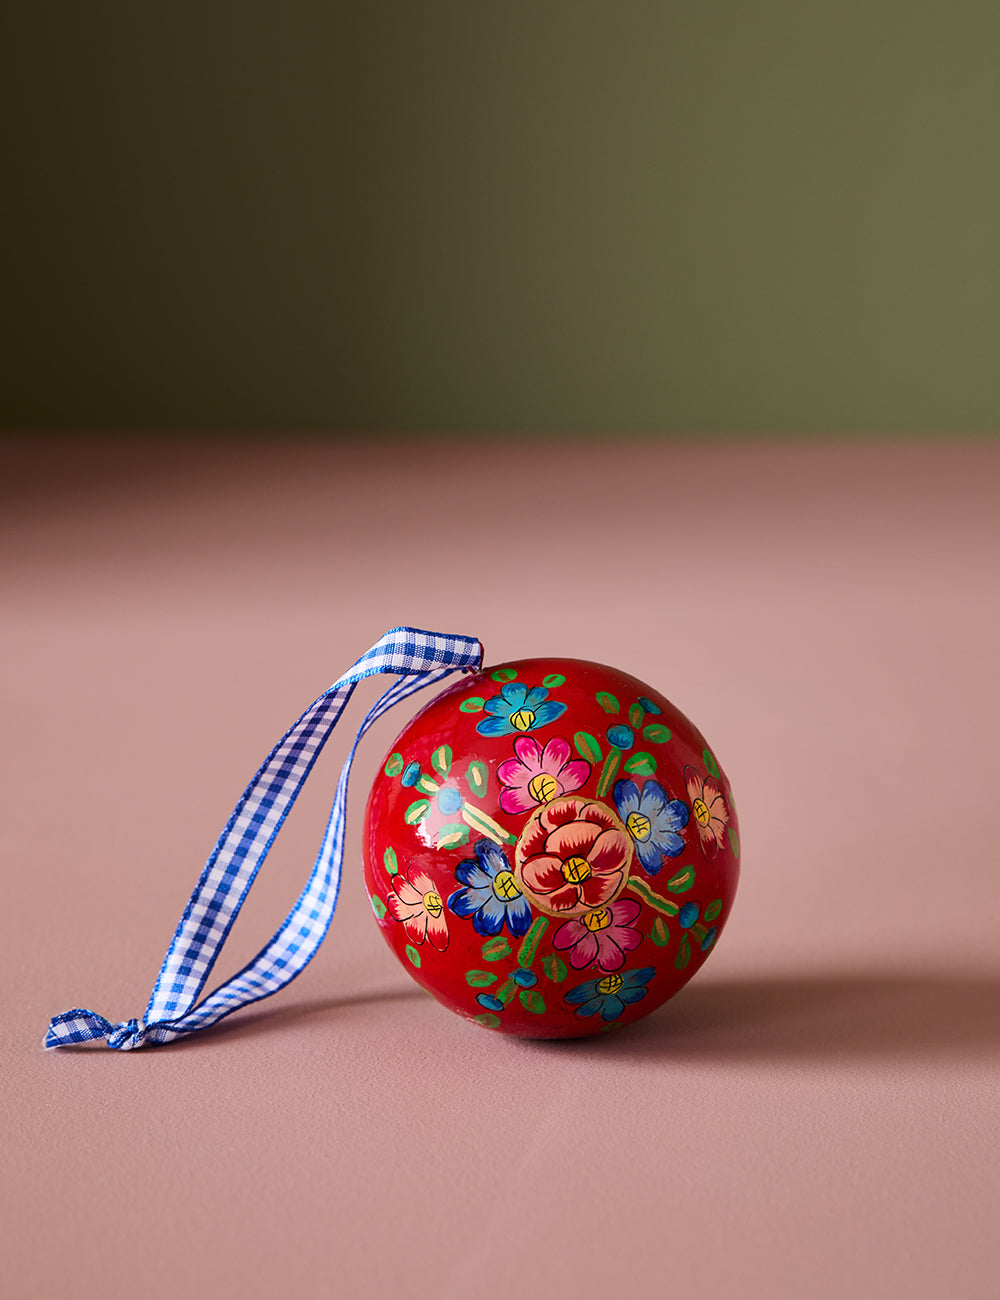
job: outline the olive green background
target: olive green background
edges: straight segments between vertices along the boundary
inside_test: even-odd
[[[887,0],[661,3],[572,1],[132,4],[91,2],[20,5],[4,16],[3,422],[10,426],[512,430],[982,432],[1000,428],[1000,4]]]

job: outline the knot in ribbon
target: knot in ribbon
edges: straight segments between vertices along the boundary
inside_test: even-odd
[[[115,1024],[95,1012],[77,1008],[56,1017],[51,1022],[45,1042],[46,1047],[76,1044],[105,1038],[110,1048],[127,1051],[143,1046],[146,1040],[147,1028],[142,1022],[134,1018]]]

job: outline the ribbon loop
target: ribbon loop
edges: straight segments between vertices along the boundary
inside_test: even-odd
[[[375,719],[410,694],[458,670],[469,671],[481,667],[483,648],[476,638],[395,627],[309,707],[272,750],[244,792],[212,852],[177,927],[143,1017],[113,1024],[95,1012],[77,1009],[56,1016],[50,1023],[44,1046],[59,1047],[105,1038],[109,1047],[124,1051],[169,1041],[209,1027],[241,1007],[275,993],[297,976],[314,955],[327,931],[335,908],[342,866],[349,773],[358,742]],[[401,678],[382,695],[360,726],[341,774],[323,842],[304,890],[278,930],[253,961],[199,1003],[199,997],[258,870],[328,738],[360,680],[379,673],[393,673]]]

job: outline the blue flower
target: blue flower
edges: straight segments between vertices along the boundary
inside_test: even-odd
[[[530,689],[520,682],[512,682],[503,686],[499,695],[492,697],[485,702],[484,709],[489,716],[481,721],[476,728],[480,734],[488,736],[501,736],[535,730],[554,721],[564,713],[567,706],[563,703],[547,700],[548,690],[539,686]]]
[[[505,853],[491,840],[482,837],[474,845],[475,859],[463,860],[456,868],[456,877],[465,887],[455,891],[448,897],[448,907],[458,916],[464,918],[472,916],[474,929],[482,936],[498,935],[506,921],[512,935],[519,938],[526,934],[531,924],[531,909],[512,873]]]
[[[641,793],[633,780],[625,779],[617,782],[614,788],[614,798],[618,812],[632,837],[642,868],[650,875],[656,875],[661,868],[663,856],[676,857],[684,849],[684,840],[678,832],[687,825],[690,814],[688,806],[680,800],[672,799],[658,782],[647,778]]]
[[[622,1013],[627,1005],[640,1001],[647,995],[649,982],[655,973],[655,968],[648,967],[615,975],[610,974],[599,980],[591,980],[574,988],[564,996],[566,1002],[577,1007],[576,1015],[582,1019],[599,1013],[604,1021],[615,1021]]]

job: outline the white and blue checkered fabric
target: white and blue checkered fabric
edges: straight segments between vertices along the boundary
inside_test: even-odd
[[[105,1038],[111,1048],[126,1050],[167,1042],[213,1025],[239,1008],[276,993],[299,974],[317,950],[328,929],[337,900],[343,856],[348,779],[357,744],[373,722],[406,696],[459,670],[477,669],[482,663],[482,647],[475,638],[398,628],[391,630],[311,706],[276,745],[246,789],[209,858],[177,928],[142,1020],[114,1024],[92,1011],[75,1009],[57,1016],[50,1023],[44,1046],[59,1047]],[[380,673],[398,674],[400,679],[383,694],[364,719],[343,768],[322,845],[303,892],[273,937],[246,967],[197,1004],[198,999],[255,876],[321,750],[361,679]]]

